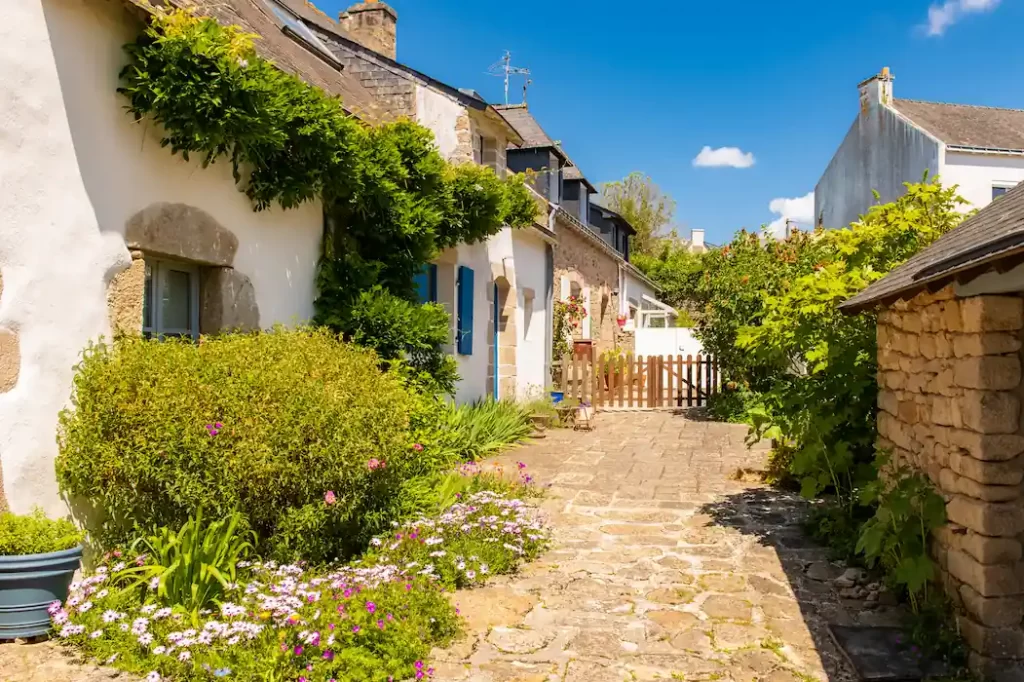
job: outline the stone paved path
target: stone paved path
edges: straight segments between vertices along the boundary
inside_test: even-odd
[[[885,624],[899,615],[887,609],[868,609],[862,601],[841,600],[831,582],[843,569],[824,562],[824,552],[805,539],[798,525],[806,503],[753,482],[756,476],[736,476],[736,471],[760,469],[767,452],[744,446],[745,427],[690,419],[665,412],[599,414],[594,432],[548,431],[548,437],[506,454],[507,462],[524,461],[540,483],[551,483],[551,495],[542,503],[554,526],[556,540],[550,552],[519,575],[497,580],[486,588],[456,593],[455,598],[468,623],[469,636],[448,650],[436,652],[437,682],[623,682],[661,680],[744,682],[848,682],[853,678],[825,632],[825,622]],[[54,643],[0,645],[0,682],[100,682],[129,679],[113,671],[77,665]]]
[[[781,682],[844,682],[854,678],[823,628],[826,621],[846,623],[893,618],[883,610],[866,611],[862,602],[841,602],[830,581],[843,571],[823,561],[825,553],[804,538],[798,525],[806,506],[800,499],[736,477],[737,471],[762,468],[767,452],[764,448],[746,449],[743,426],[692,420],[665,412],[599,414],[594,432],[549,431],[546,438],[509,453],[504,459],[523,461],[540,483],[550,482],[552,495],[544,504],[556,530],[553,550],[521,575],[456,596],[463,614],[469,619],[470,637],[438,655],[438,681],[507,682],[617,682],[658,679]]]

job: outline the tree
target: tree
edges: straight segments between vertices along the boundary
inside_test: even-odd
[[[601,202],[608,208],[622,215],[638,233],[631,239],[630,246],[632,253],[653,255],[660,235],[671,222],[675,211],[675,201],[655,184],[651,178],[640,172],[633,172],[622,180],[602,184],[601,190]]]

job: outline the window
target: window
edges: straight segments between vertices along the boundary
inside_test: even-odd
[[[1014,187],[1008,184],[1003,184],[1001,185],[993,185],[992,190],[992,199],[994,200],[1004,195]]]
[[[292,14],[273,0],[264,0],[265,3],[282,25],[282,29],[308,45],[336,65],[340,64],[339,60],[302,20]]]
[[[199,272],[196,266],[171,261],[153,260],[146,258],[145,263],[145,283],[143,307],[143,334],[148,337],[185,336],[197,338],[199,334]]]

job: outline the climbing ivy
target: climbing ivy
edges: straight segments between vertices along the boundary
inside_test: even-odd
[[[415,303],[414,275],[441,250],[461,243],[479,242],[500,231],[503,226],[522,227],[532,222],[537,208],[520,175],[500,178],[490,169],[473,164],[454,165],[440,157],[431,131],[407,119],[368,128],[344,112],[341,100],[279,69],[256,53],[253,40],[258,37],[186,11],[157,12],[144,32],[125,48],[130,60],[122,70],[119,92],[128,98],[128,110],[137,119],[149,117],[161,126],[161,144],[187,160],[198,156],[204,167],[222,158],[230,160],[237,185],[251,200],[256,211],[278,204],[286,210],[316,199],[322,201],[326,224],[318,275],[317,321],[349,336],[362,336],[370,346],[374,338],[353,327],[354,320],[366,318],[352,313],[353,307],[381,297]],[[418,315],[439,328],[437,335],[417,333],[412,358],[423,358],[422,338],[441,337],[449,322],[437,314]],[[410,355],[402,342],[377,349],[387,361]],[[439,367],[439,347],[420,369]],[[401,335],[401,328],[388,333],[392,341]],[[408,315],[390,316],[400,321]]]

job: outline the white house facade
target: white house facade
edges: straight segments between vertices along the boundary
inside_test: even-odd
[[[204,168],[196,161],[186,162],[161,146],[158,132],[150,121],[133,121],[116,89],[124,58],[122,47],[144,28],[138,13],[129,3],[85,0],[26,0],[11,4],[0,28],[0,108],[4,120],[0,137],[0,357],[0,501],[19,513],[38,505],[53,515],[64,511],[54,477],[58,413],[69,403],[74,367],[88,344],[123,328],[190,335],[226,329],[254,329],[309,320],[313,313],[316,268],[323,225],[322,207],[315,201],[287,211],[275,207],[258,213],[236,185],[227,161]],[[337,71],[325,66],[323,85],[348,93],[359,86],[338,81]],[[280,33],[278,47],[286,51],[290,41]]]
[[[894,77],[887,69],[859,84],[860,107],[858,115],[815,188],[815,222],[825,227],[842,227],[856,220],[874,204],[891,202],[903,194],[905,182],[920,182],[927,171],[931,176],[939,175],[944,185],[959,185],[959,193],[971,204],[963,210],[983,207],[1024,179],[1024,111],[1009,109],[929,102],[895,98],[893,92]]]

